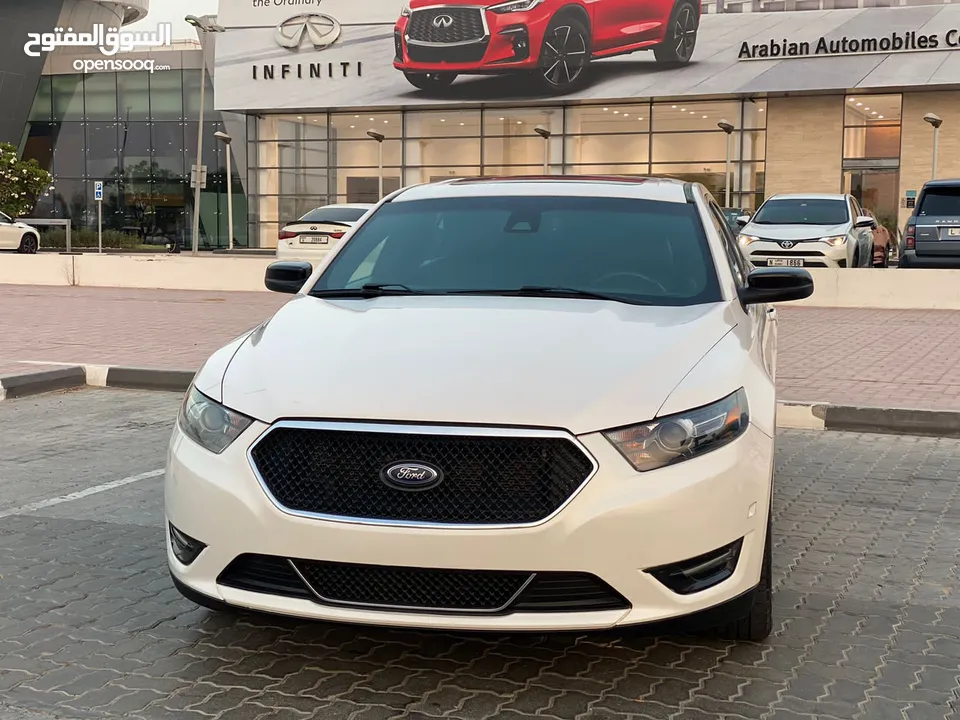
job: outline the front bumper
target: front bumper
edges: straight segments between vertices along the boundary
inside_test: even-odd
[[[544,37],[550,17],[536,11],[499,14],[482,10],[486,32],[483,38],[468,43],[423,43],[409,37],[410,18],[401,17],[394,27],[394,68],[411,73],[450,72],[460,74],[493,74],[536,69]]]
[[[797,242],[792,248],[785,249],[777,242],[760,240],[747,245],[745,249],[751,262],[758,267],[770,266],[770,260],[778,261],[786,259],[801,260],[804,267],[822,267],[839,268],[848,267],[848,253],[847,244],[839,246],[832,246],[827,243],[810,241]]]
[[[278,242],[276,250],[276,261],[304,261],[312,263],[314,268],[325,259],[334,245],[324,245],[302,244],[295,240],[291,241],[284,241],[282,240]]]
[[[503,529],[461,529],[360,524],[296,517],[278,508],[263,491],[247,459],[246,449],[267,427],[256,422],[222,456],[211,455],[175,430],[169,448],[165,487],[166,517],[178,530],[207,545],[194,562],[185,566],[175,557],[168,532],[167,547],[170,572],[182,590],[210,601],[283,615],[362,624],[461,630],[540,631],[599,629],[683,618],[728,605],[743,606],[759,581],[771,492],[773,440],[751,425],[740,439],[707,455],[643,475],[637,474],[601,434],[578,438],[600,469],[559,513],[539,525]],[[221,574],[239,555],[250,554],[377,566],[552,573],[589,573],[608,585],[627,601],[623,607],[585,612],[513,612],[482,614],[380,609],[326,604],[319,600],[243,590],[217,583]],[[699,556],[740,540],[742,544],[734,572],[720,583],[691,594],[675,593],[646,570]]]
[[[960,255],[953,256],[945,255],[928,255],[918,256],[915,250],[907,250],[903,252],[898,261],[898,267],[908,269],[955,269],[960,268]]]

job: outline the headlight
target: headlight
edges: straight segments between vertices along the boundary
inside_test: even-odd
[[[744,246],[747,246],[755,242],[760,241],[760,237],[741,234],[738,237],[740,244]]]
[[[543,0],[511,0],[487,8],[492,12],[500,14],[515,12],[520,12],[530,10],[540,4]]]
[[[247,417],[228,409],[199,392],[191,385],[183,402],[178,420],[179,425],[183,432],[201,446],[213,453],[218,454],[222,452],[253,422]]]
[[[411,13],[411,9],[409,5],[409,3],[402,8],[401,13],[400,12],[401,17],[410,17]]]
[[[722,400],[710,405],[656,420],[648,423],[607,431],[603,434],[636,470],[643,472],[652,470],[697,456],[723,446],[740,436],[750,423],[746,394],[742,388]]]
[[[824,237],[819,239],[820,242],[826,243],[832,246],[837,246],[841,245],[845,243],[847,239],[845,235],[839,236]]]

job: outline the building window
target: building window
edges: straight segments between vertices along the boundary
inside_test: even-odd
[[[869,159],[900,158],[901,95],[859,95],[846,98],[844,117],[844,159]]]

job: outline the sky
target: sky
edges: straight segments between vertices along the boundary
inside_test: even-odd
[[[159,23],[168,22],[173,24],[173,39],[197,39],[196,31],[183,20],[186,15],[191,14],[199,16],[206,14],[216,14],[218,7],[218,0],[151,0],[149,13],[145,21],[146,25],[153,26]]]

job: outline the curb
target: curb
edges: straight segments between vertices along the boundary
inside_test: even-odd
[[[0,377],[0,400],[18,398],[44,393],[78,388],[86,385],[86,372],[82,366],[68,366],[61,368],[17,375],[9,375]]]
[[[778,429],[793,429],[854,432],[960,438],[960,411],[946,411],[899,408],[885,408],[778,401],[776,424]],[[18,398],[39,394],[90,386],[184,393],[196,375],[194,371],[92,365],[78,366],[0,377],[0,400]]]

